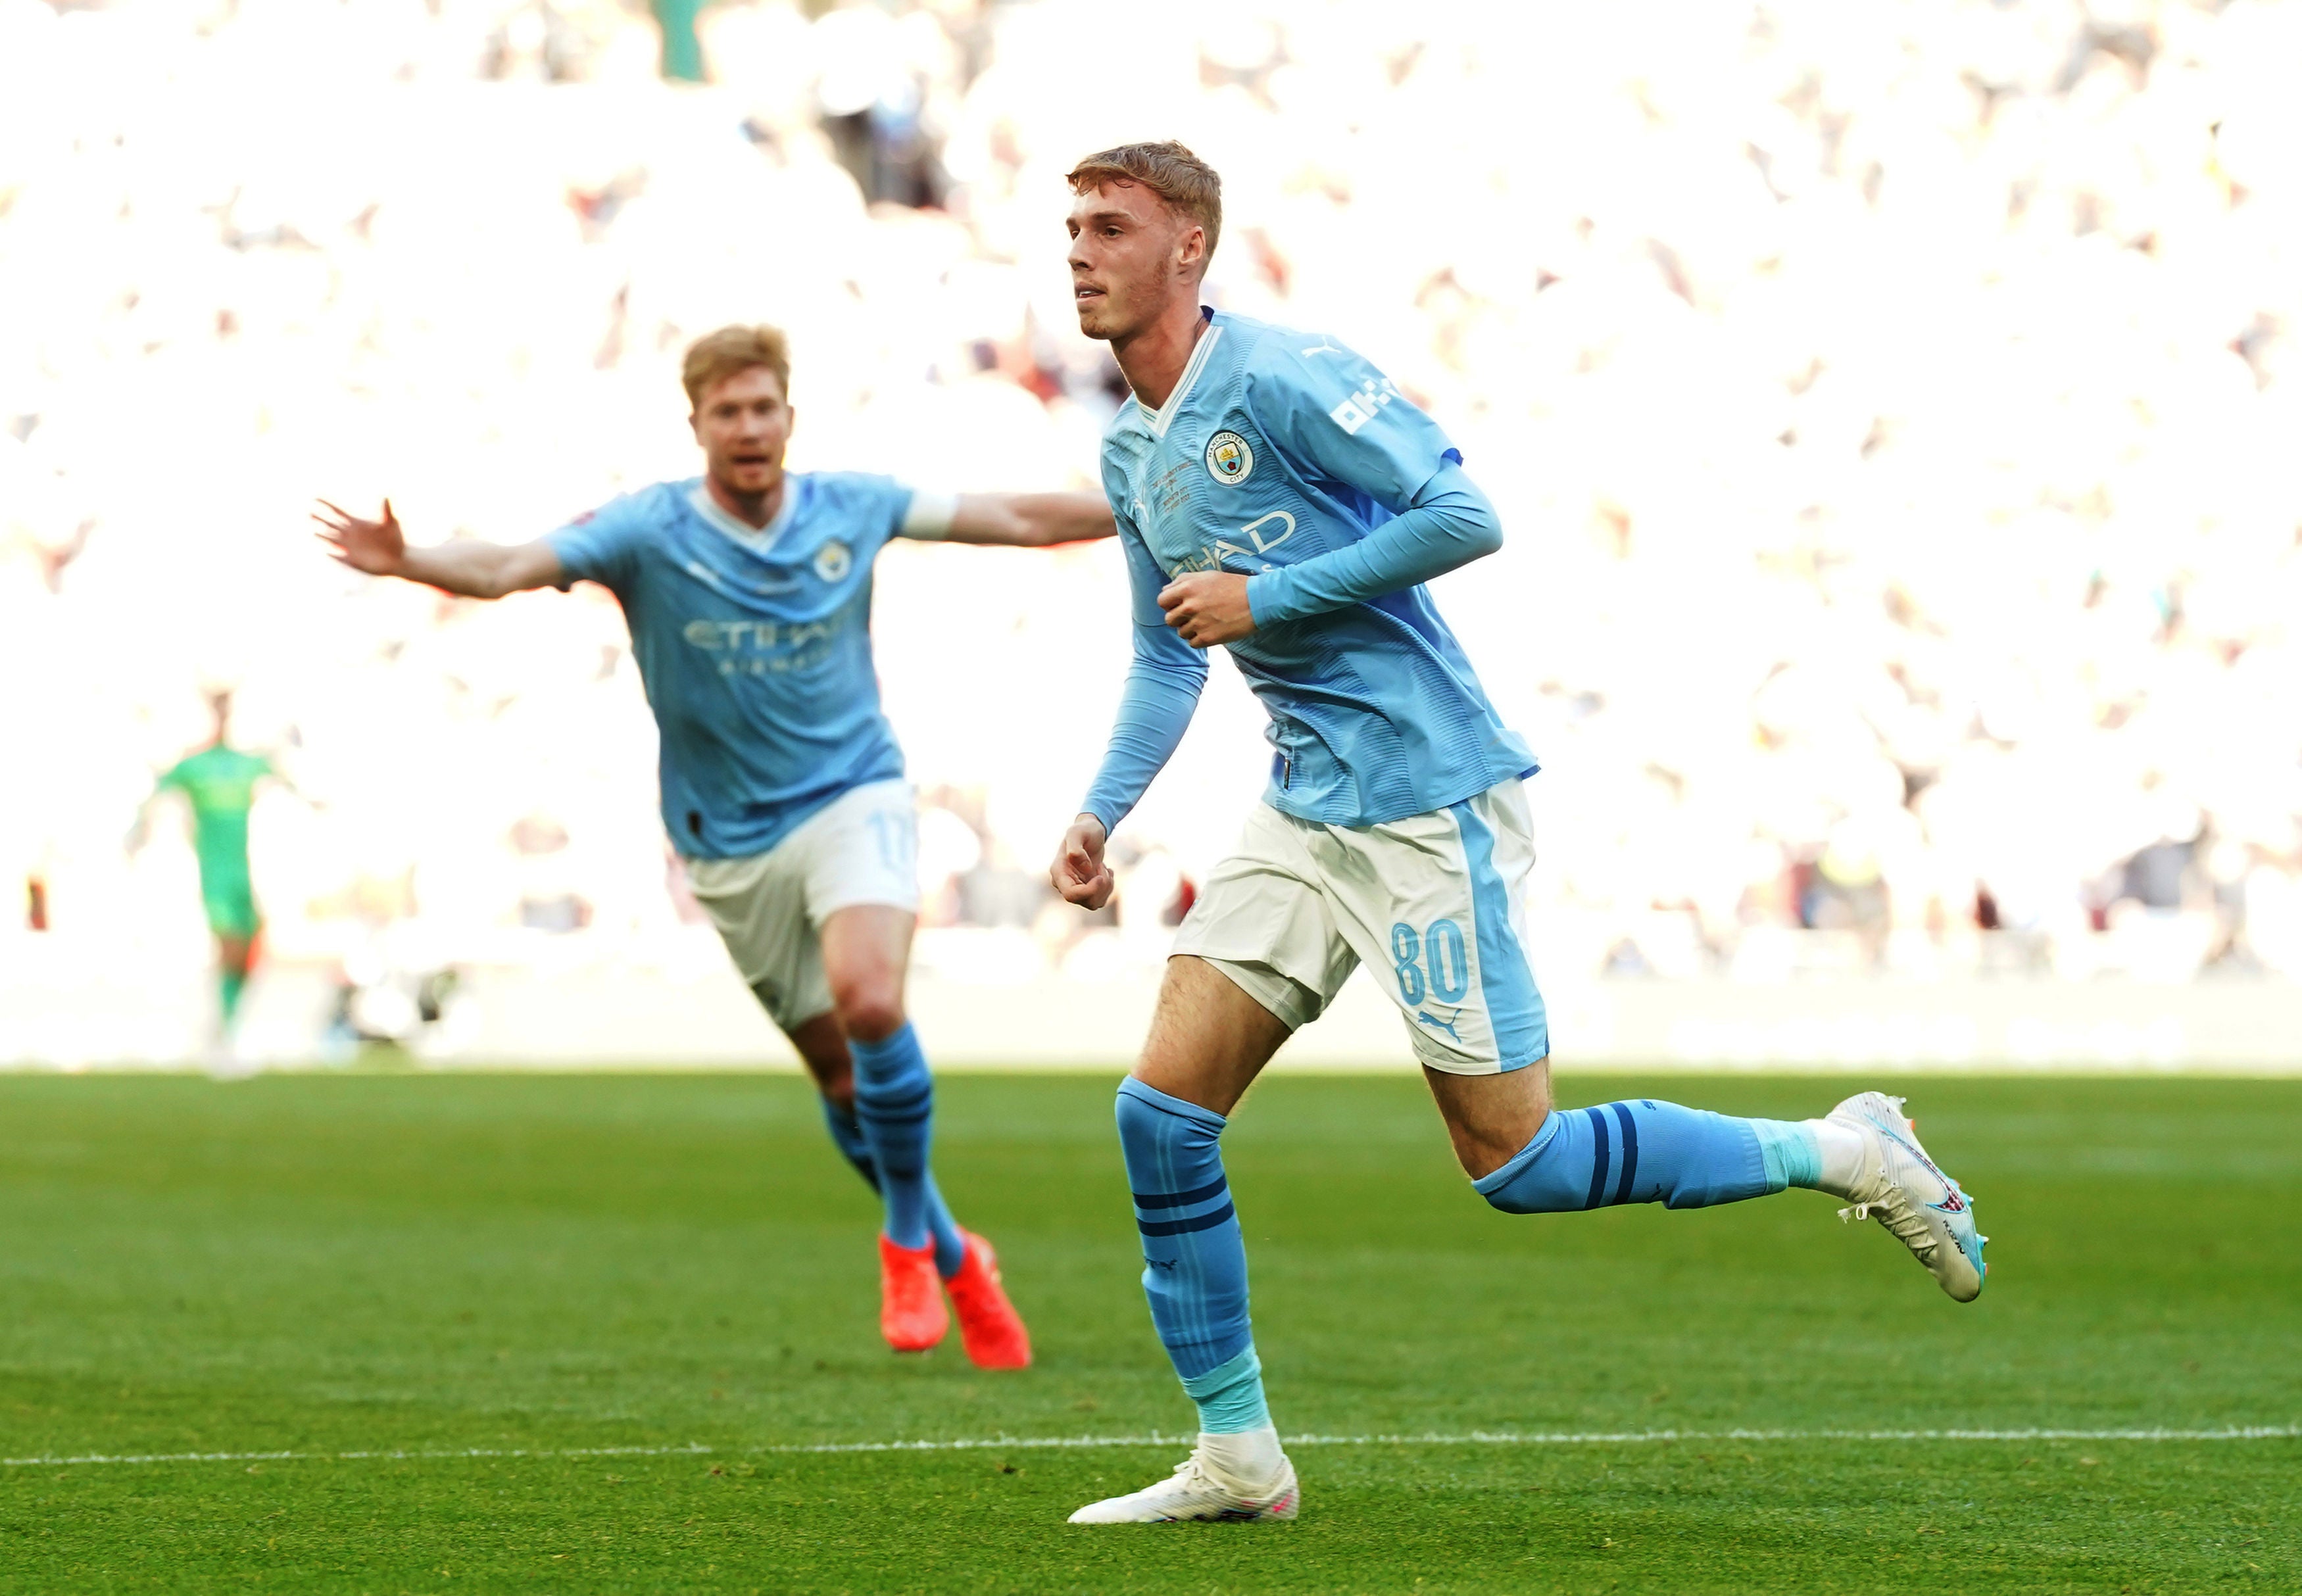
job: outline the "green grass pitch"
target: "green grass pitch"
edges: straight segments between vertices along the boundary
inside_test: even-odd
[[[1994,1269],[1982,1302],[1957,1307],[1875,1227],[1844,1228],[1811,1192],[1690,1214],[1648,1207],[1529,1220],[1495,1214],[1466,1190],[1418,1082],[1406,1078],[1273,1078],[1249,1097],[1227,1138],[1274,1407],[1283,1431],[1337,1437],[1681,1432],[1677,1441],[1300,1445],[1305,1516],[1292,1525],[1071,1529],[1071,1508],[1165,1472],[1178,1446],[812,1453],[773,1449],[899,1440],[1178,1435],[1190,1420],[1148,1327],[1105,1078],[954,1076],[942,1082],[938,1168],[962,1220],[994,1236],[1040,1353],[1028,1373],[979,1374],[956,1351],[898,1360],[877,1342],[873,1204],[828,1147],[803,1083],[777,1076],[343,1076],[217,1084],[185,1078],[0,1077],[0,1591],[1986,1592],[2302,1591],[2302,1440],[1828,1440],[1813,1431],[2213,1428],[2302,1422],[2302,1081],[1952,1079],[1906,1083],[1928,1144],[1978,1198]],[[1818,1113],[1846,1088],[1824,1079],[1567,1078],[1568,1103],[1640,1093],[1773,1115]],[[258,1451],[272,1459],[21,1461]],[[1805,1436],[1722,1440],[1736,1427]]]

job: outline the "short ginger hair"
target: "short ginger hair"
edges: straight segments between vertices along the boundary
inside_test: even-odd
[[[700,337],[687,349],[683,360],[682,381],[693,409],[700,409],[701,397],[711,385],[748,369],[763,366],[776,374],[787,400],[790,389],[788,347],[784,332],[768,324],[730,324]]]
[[[1065,177],[1074,194],[1086,193],[1108,182],[1135,183],[1151,190],[1176,212],[1197,223],[1205,231],[1206,248],[1200,265],[1203,273],[1215,248],[1222,227],[1221,179],[1214,170],[1178,140],[1124,144],[1086,156]]]

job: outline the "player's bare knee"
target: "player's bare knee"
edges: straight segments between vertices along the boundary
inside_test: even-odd
[[[1461,1074],[1425,1066],[1425,1079],[1448,1129],[1451,1146],[1465,1173],[1480,1181],[1511,1163],[1536,1143],[1550,1113],[1550,1096],[1546,1059],[1517,1069],[1486,1074]]]
[[[1536,1140],[1548,1116],[1548,1110],[1540,1110],[1531,1123],[1516,1117],[1500,1125],[1466,1125],[1450,1118],[1447,1123],[1452,1148],[1465,1174],[1475,1181],[1487,1177],[1511,1162]]]
[[[835,991],[835,1002],[843,1031],[851,1039],[870,1043],[884,1040],[902,1029],[906,1021],[899,983],[892,979],[867,979]]]

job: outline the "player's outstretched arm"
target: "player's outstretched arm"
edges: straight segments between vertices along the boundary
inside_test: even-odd
[[[392,576],[427,584],[458,596],[492,600],[512,592],[559,584],[565,579],[560,559],[547,540],[510,546],[464,541],[426,548],[409,548],[387,498],[377,520],[357,517],[324,500],[320,501],[327,513],[312,516],[323,529],[318,535],[339,562],[369,575]]]
[[[960,494],[945,536],[946,541],[983,545],[1043,547],[1110,537],[1116,530],[1108,502],[1100,495],[1080,493]]]

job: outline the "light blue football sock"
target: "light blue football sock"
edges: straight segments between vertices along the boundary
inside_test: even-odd
[[[1776,1138],[1777,1156],[1770,1160],[1760,1125],[1780,1126],[1780,1121],[1755,1121],[1643,1099],[1551,1113],[1530,1143],[1508,1163],[1473,1184],[1498,1209],[1522,1214],[1584,1210],[1626,1203],[1662,1202],[1674,1208],[1711,1205],[1781,1191],[1786,1183],[1787,1138]]]
[[[1250,1354],[1247,1265],[1241,1232],[1232,1205],[1217,1143],[1226,1122],[1222,1115],[1160,1092],[1130,1078],[1118,1089],[1116,1119],[1147,1265],[1142,1280],[1157,1332],[1186,1388]],[[1245,1400],[1222,1382],[1219,1400],[1227,1414]],[[1261,1405],[1259,1375],[1253,1381],[1255,1407]]]
[[[940,1278],[948,1281],[959,1273],[964,1262],[966,1241],[940,1193],[931,1172],[926,1176],[928,1230],[934,1245],[936,1266]]]
[[[842,1105],[827,1096],[821,1099],[823,1113],[830,1135],[837,1148],[876,1194],[880,1189],[880,1182],[867,1138],[852,1105]]]
[[[1746,1121],[1759,1138],[1766,1171],[1773,1189],[1794,1187],[1811,1189],[1819,1186],[1821,1172],[1821,1148],[1813,1132],[1802,1123],[1754,1118]]]
[[[965,1243],[936,1188],[928,1168],[934,1091],[931,1073],[912,1027],[908,1023],[878,1043],[850,1039],[854,1074],[855,1118],[861,1130],[885,1205],[886,1236],[900,1247],[915,1248],[934,1240],[938,1273],[947,1278],[958,1272]]]
[[[1204,1375],[1183,1379],[1182,1385],[1199,1409],[1201,1432],[1213,1434],[1233,1434],[1260,1428],[1271,1424],[1257,1356],[1251,1343],[1244,1351]]]
[[[825,1119],[835,1144],[876,1195],[880,1192],[880,1180],[864,1132],[852,1105],[842,1105],[828,1097],[821,1099]],[[963,1239],[930,1174],[928,1178],[928,1229],[936,1244],[936,1262],[939,1275],[947,1281],[958,1273],[963,1262]]]

